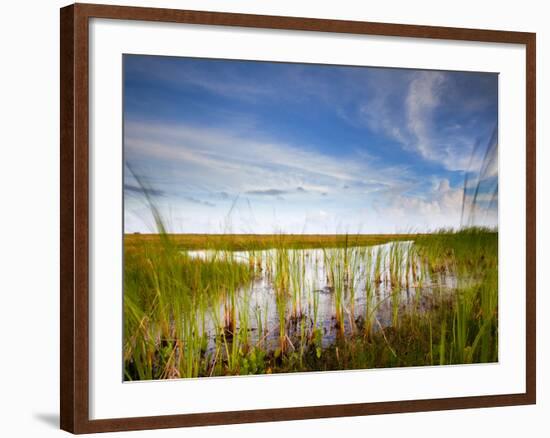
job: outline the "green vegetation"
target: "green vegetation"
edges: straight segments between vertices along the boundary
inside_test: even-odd
[[[472,228],[458,231],[449,230],[431,234],[375,235],[155,235],[126,235],[124,275],[124,344],[125,378],[130,380],[334,370],[492,362],[498,360],[498,233],[488,229]],[[262,284],[261,293],[254,289],[255,284]]]
[[[354,235],[338,234],[334,235],[310,234],[305,235],[295,234],[166,234],[165,236],[170,239],[171,244],[183,250],[213,249],[218,250],[244,251],[263,250],[277,248],[299,249],[326,248],[335,248],[376,245],[396,241],[409,240],[418,235],[408,234],[382,234]],[[142,246],[145,242],[154,245],[160,245],[163,241],[158,234],[126,234],[125,239],[125,246],[130,249],[135,246]]]

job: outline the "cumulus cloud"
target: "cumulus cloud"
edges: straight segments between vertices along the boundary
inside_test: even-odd
[[[493,198],[492,194],[485,193],[475,199],[473,195],[469,194],[464,195],[463,187],[452,187],[448,179],[441,179],[434,184],[429,192],[417,195],[407,194],[399,194],[392,197],[388,205],[380,207],[377,212],[382,217],[387,217],[389,222],[398,223],[402,230],[412,229],[422,231],[434,230],[444,227],[458,228],[462,226],[480,225],[484,226],[495,226],[497,218],[497,206],[492,203]],[[467,211],[464,216],[464,207]]]

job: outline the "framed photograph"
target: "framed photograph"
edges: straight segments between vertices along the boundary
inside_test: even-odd
[[[535,34],[517,32],[80,4],[61,8],[61,429],[81,433],[532,404],[536,401],[535,236]]]

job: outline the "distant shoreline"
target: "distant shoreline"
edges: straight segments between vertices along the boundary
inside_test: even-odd
[[[394,241],[413,240],[421,236],[426,236],[439,234],[435,233],[369,234],[195,234],[191,233],[187,234],[180,233],[176,234],[149,234],[133,233],[124,235],[124,242],[127,250],[140,245],[160,243],[161,237],[165,237],[183,250],[212,249],[243,250],[260,250],[274,248],[293,248],[297,249],[362,246],[378,245]],[[497,233],[491,230],[484,230],[480,232]]]

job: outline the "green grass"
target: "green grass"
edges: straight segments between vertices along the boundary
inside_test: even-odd
[[[386,243],[393,241],[409,240],[418,235],[412,234],[364,234],[354,235],[338,234],[332,235],[314,234],[181,234],[165,234],[170,240],[171,244],[182,250],[195,250],[206,249],[240,251],[249,251],[271,249],[275,248],[288,249],[329,248],[361,246],[368,246]],[[159,234],[137,234],[126,234],[124,239],[126,248],[130,249],[135,246],[141,247],[145,242],[154,245],[162,245],[162,240]]]
[[[124,345],[125,379],[135,380],[304,371],[315,371],[490,362],[498,361],[498,234],[491,230],[475,228],[459,231],[445,231],[429,234],[372,235],[125,235],[124,291]],[[293,249],[322,248],[333,303],[332,314],[337,335],[330,343],[320,321],[318,285],[306,284],[305,258]],[[275,296],[275,309],[258,308],[250,315],[250,301],[246,286],[262,275],[272,283]],[[371,250],[373,245],[406,240],[413,242],[408,250],[396,243],[391,243],[387,252]],[[391,308],[391,322],[382,325],[376,316],[383,305]],[[208,249],[212,252],[206,259],[190,257],[187,250]],[[366,299],[365,312],[358,314],[354,306],[358,296]],[[270,309],[276,312],[278,325],[270,327],[266,317]],[[234,258],[232,250],[247,251],[247,261]],[[441,285],[445,278],[453,278],[454,284],[451,290]],[[213,324],[214,339],[208,339],[207,323]],[[266,339],[271,335],[278,339],[277,346],[270,346]],[[364,276],[364,288],[356,289],[353,285]],[[408,303],[402,292],[410,291],[412,304]],[[251,335],[252,323],[257,327],[256,341]],[[390,291],[387,297],[380,296],[385,289]]]

